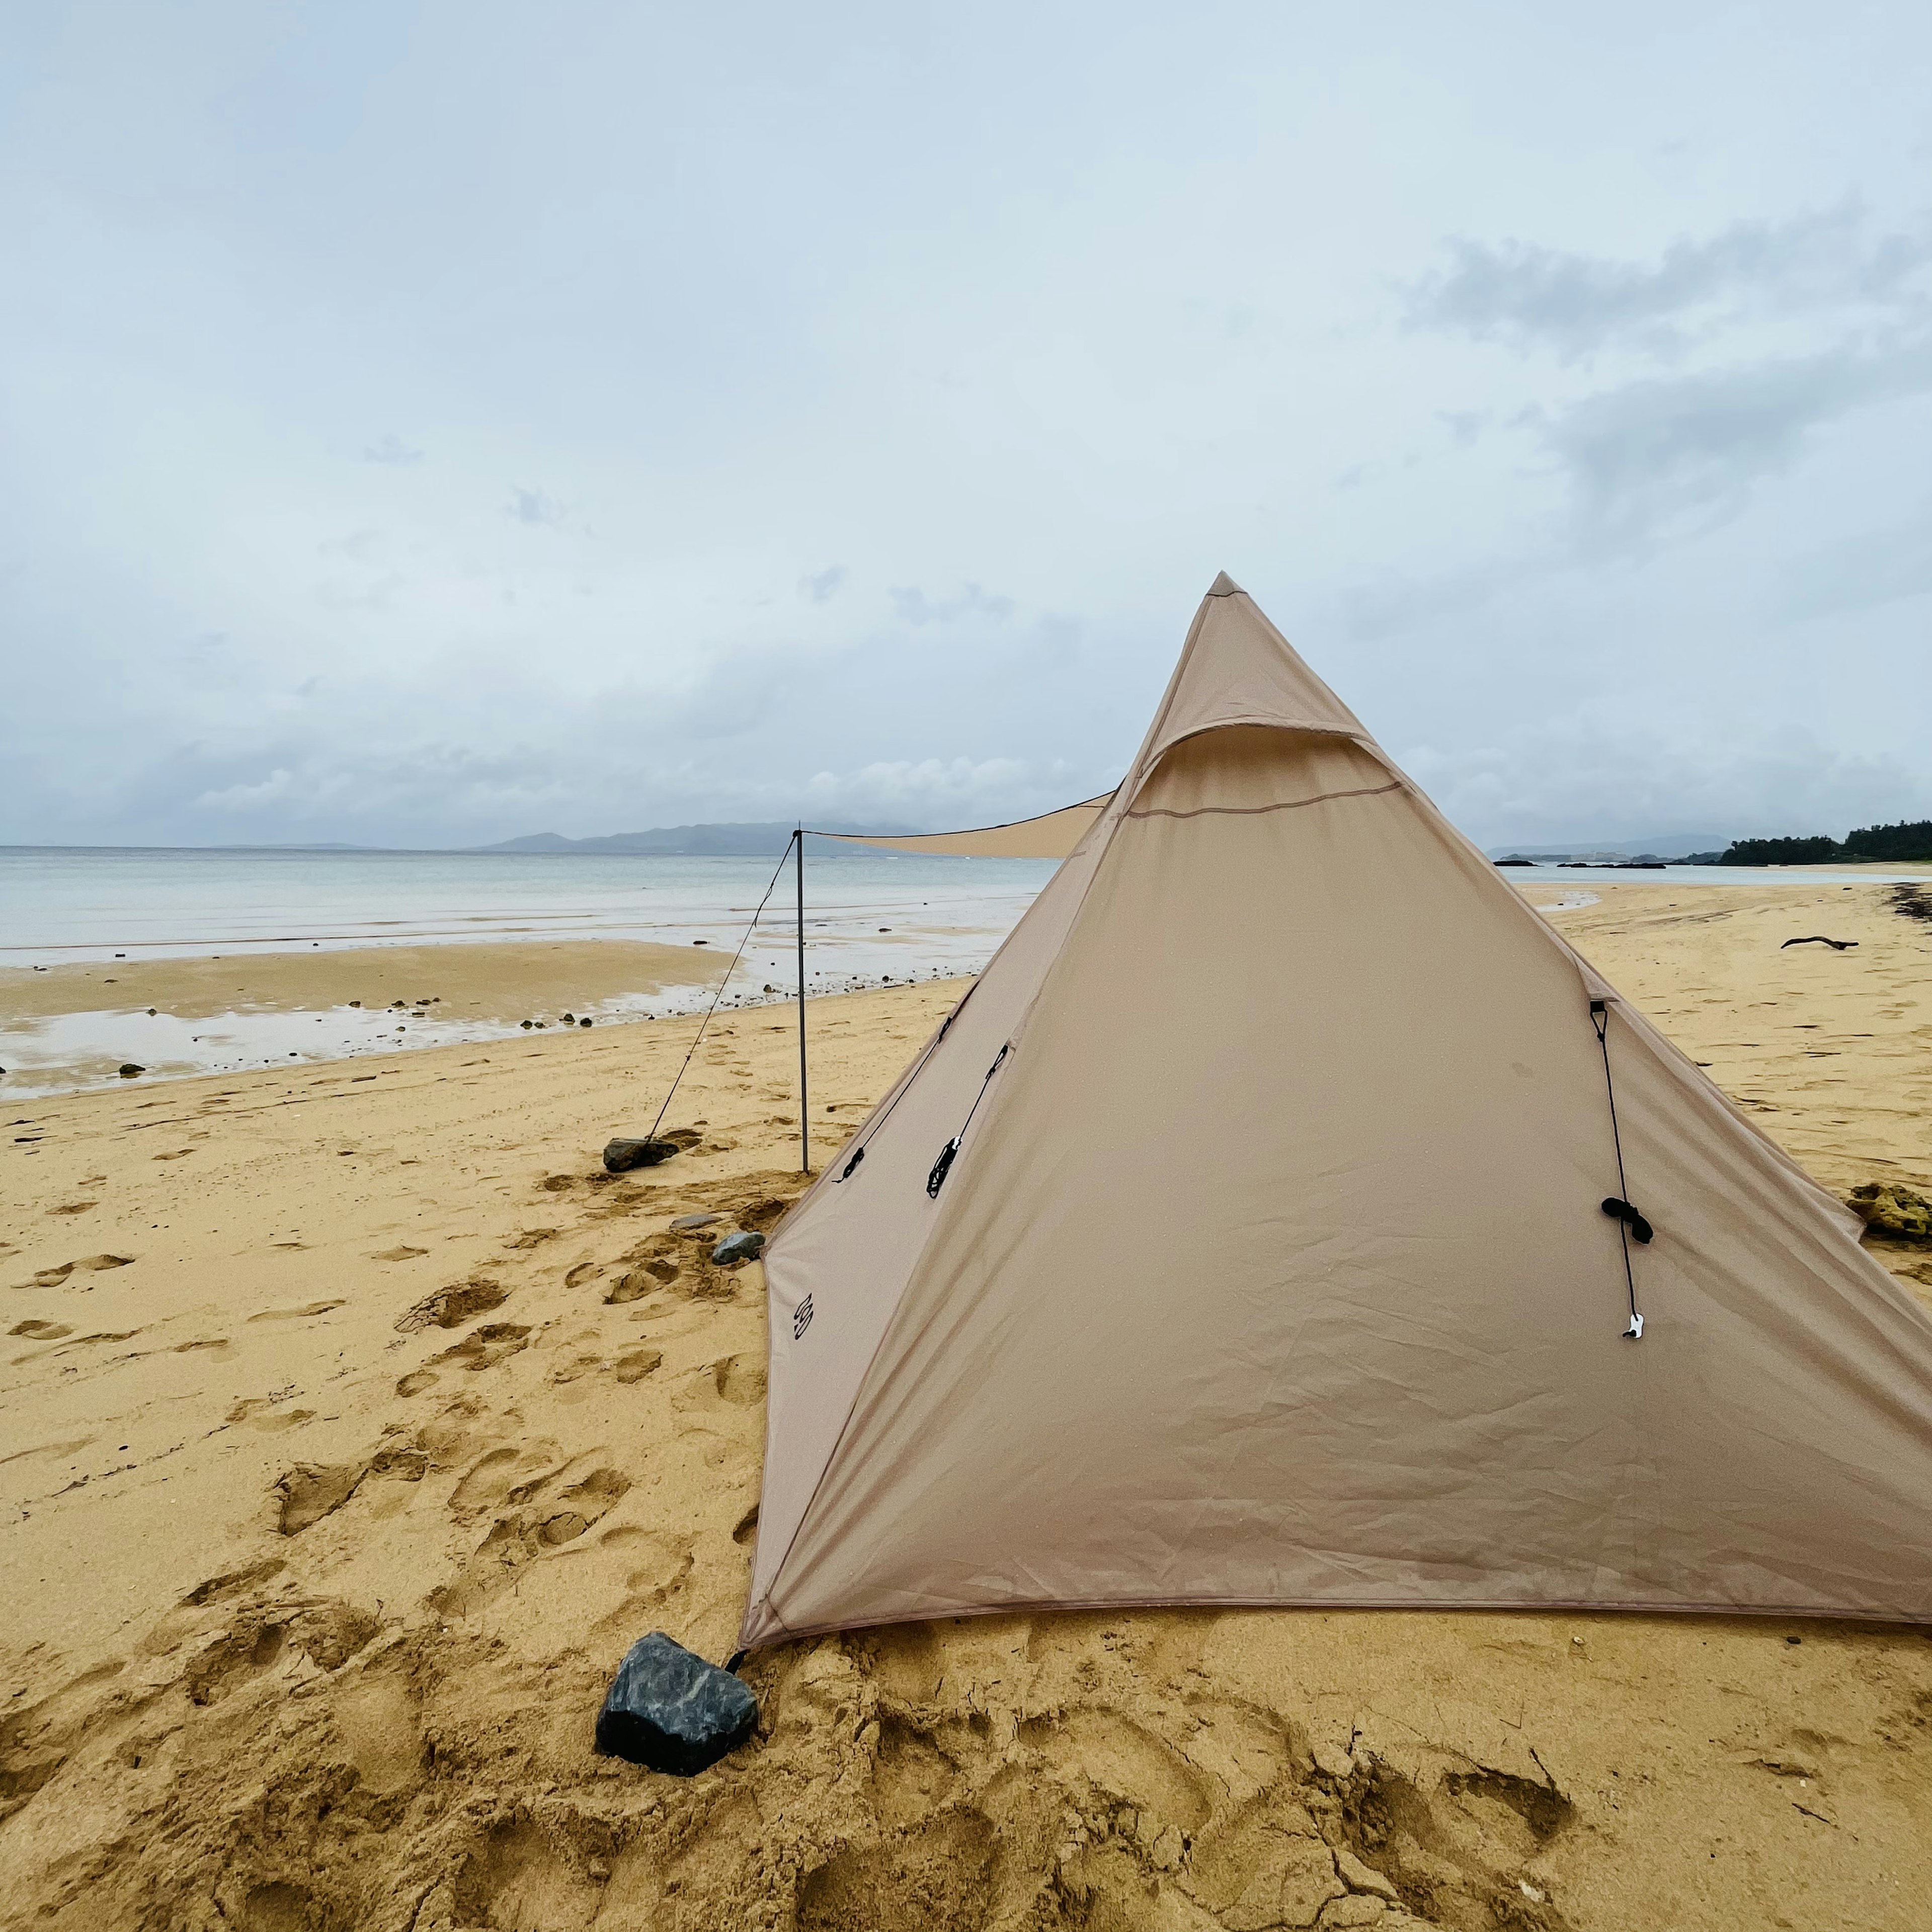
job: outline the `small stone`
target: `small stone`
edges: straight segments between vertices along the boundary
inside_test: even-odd
[[[118,1070],[119,1076],[124,1079],[135,1078],[144,1073],[146,1070],[146,1067],[138,1064],[130,1062],[122,1064]]]
[[[719,1267],[729,1267],[758,1258],[767,1239],[763,1233],[748,1231],[733,1234],[718,1243],[711,1252],[712,1264]]]
[[[724,1217],[718,1213],[696,1213],[675,1217],[668,1224],[669,1232],[682,1232],[700,1229],[719,1222]]]
[[[658,1165],[681,1151],[676,1142],[668,1138],[647,1137],[632,1138],[613,1138],[604,1149],[602,1160],[606,1171],[615,1174]]]
[[[736,1676],[697,1657],[662,1632],[653,1632],[633,1645],[618,1670],[596,1724],[596,1750],[677,1776],[694,1776],[743,1743],[755,1729],[758,1707],[752,1691]]]
[[[593,1024],[590,1017],[580,1017],[577,1023],[580,1028],[588,1028]]]
[[[1865,1224],[1868,1232],[1882,1239],[1904,1242],[1932,1242],[1932,1201],[1896,1182],[1871,1182],[1852,1189],[1849,1204]]]
[[[586,1864],[587,1875],[595,1882],[599,1883],[607,1882],[611,1874],[611,1869],[608,1862],[600,1858],[592,1857]]]
[[[1347,1748],[1326,1744],[1316,1744],[1312,1754],[1317,1768],[1338,1783],[1346,1783],[1356,1769],[1354,1760]]]

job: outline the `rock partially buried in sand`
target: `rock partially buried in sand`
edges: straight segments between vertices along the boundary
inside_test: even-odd
[[[607,1172],[615,1174],[658,1165],[681,1151],[678,1143],[669,1138],[650,1138],[613,1139],[605,1146],[602,1160]]]
[[[711,1766],[748,1739],[756,1726],[758,1706],[752,1692],[739,1678],[690,1652],[662,1632],[653,1632],[633,1645],[616,1674],[596,1722],[595,1739],[597,1751],[676,1776],[692,1776]]]
[[[1907,1242],[1932,1242],[1932,1201],[1897,1183],[1864,1183],[1852,1190],[1848,1204],[1865,1223],[1868,1232],[1883,1239]]]
[[[716,1224],[724,1218],[718,1213],[705,1212],[688,1214],[674,1218],[668,1224],[669,1231],[674,1232],[694,1231]]]
[[[711,1259],[714,1266],[728,1267],[758,1258],[767,1238],[763,1233],[748,1231],[734,1233],[718,1243],[712,1251]]]

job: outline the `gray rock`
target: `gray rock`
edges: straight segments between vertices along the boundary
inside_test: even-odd
[[[610,1141],[603,1152],[603,1165],[608,1172],[618,1173],[660,1164],[681,1151],[676,1142],[668,1139],[650,1138],[619,1138]]]
[[[720,1214],[707,1212],[688,1214],[674,1218],[668,1225],[670,1232],[679,1232],[698,1230],[718,1222],[724,1218]]]
[[[714,1266],[728,1267],[758,1258],[765,1246],[766,1237],[761,1232],[742,1232],[733,1234],[718,1243],[712,1251],[711,1259]]]
[[[752,1736],[758,1711],[754,1696],[738,1678],[690,1652],[662,1632],[653,1632],[632,1646],[616,1672],[596,1723],[596,1750],[674,1775],[691,1777],[714,1763]]]

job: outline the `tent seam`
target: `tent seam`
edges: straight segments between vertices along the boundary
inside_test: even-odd
[[[1251,816],[1300,808],[1338,800],[1378,796],[1403,790],[1402,781],[1398,778],[1384,786],[1330,792],[1303,800],[1286,800],[1259,807],[1202,807],[1184,811],[1164,808],[1129,808],[1121,815],[1127,818],[1150,818],[1190,819],[1205,815]]]

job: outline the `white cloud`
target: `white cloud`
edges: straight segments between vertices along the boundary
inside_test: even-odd
[[[1612,346],[1658,356],[1681,353],[1696,335],[1749,317],[1871,306],[1885,309],[1923,304],[1916,285],[1932,262],[1932,226],[1869,237],[1867,212],[1850,200],[1833,209],[1774,220],[1740,220],[1700,241],[1678,236],[1651,262],[1591,255],[1516,240],[1494,244],[1460,238],[1449,244],[1450,266],[1410,286],[1408,326],[1504,343],[1522,351],[1544,348],[1570,362]]]

